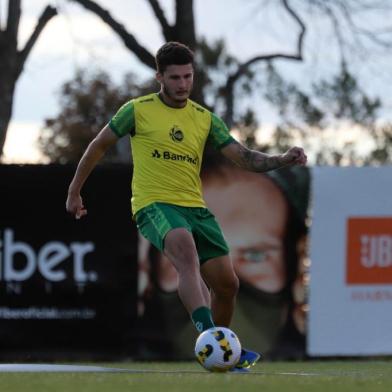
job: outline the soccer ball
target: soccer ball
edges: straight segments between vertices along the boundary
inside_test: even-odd
[[[236,366],[241,354],[241,344],[235,333],[229,329],[224,327],[214,327],[202,332],[196,340],[195,349],[195,354],[198,361],[205,369],[214,372],[225,372]]]

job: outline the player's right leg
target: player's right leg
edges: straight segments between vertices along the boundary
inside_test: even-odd
[[[168,204],[162,203],[154,203],[146,207],[136,214],[136,219],[137,225],[142,235],[149,240],[152,244],[166,255],[177,271],[178,277],[178,293],[185,307],[191,316],[192,320],[199,332],[203,331],[214,326],[212,319],[208,289],[205,285],[201,277],[199,259],[195,243],[191,233],[192,229],[189,224],[182,208]]]
[[[200,332],[215,326],[213,321],[208,299],[206,296],[206,287],[200,274],[199,260],[195,243],[192,235],[186,228],[176,228],[169,231],[166,235],[164,242],[164,252],[178,272],[178,293],[181,300],[191,317],[196,329]]]
[[[201,278],[199,268],[199,261],[195,244],[191,234],[186,228],[176,228],[169,231],[165,237],[164,246],[164,252],[175,268],[178,274],[178,293],[184,305],[190,314],[199,307],[204,306],[208,306],[204,296]]]

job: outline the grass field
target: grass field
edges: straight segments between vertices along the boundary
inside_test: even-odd
[[[135,370],[135,372],[123,373],[0,373],[0,392],[7,392],[25,391],[34,392],[43,392],[48,391],[61,392],[65,391],[78,392],[99,392],[146,391],[161,392],[168,391],[172,392],[243,391],[282,391],[286,392],[305,391],[319,392],[324,391],[336,392],[341,391],[348,392],[369,391],[374,392],[383,391],[392,391],[392,361],[323,361],[311,362],[267,362],[261,363],[253,368],[253,373],[247,374],[214,374],[206,372],[196,363],[155,363],[137,362],[93,364],[95,366],[100,366]]]

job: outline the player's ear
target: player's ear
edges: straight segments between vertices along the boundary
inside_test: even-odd
[[[161,83],[163,78],[163,77],[162,73],[158,72],[156,72],[156,80],[159,82],[157,83]]]

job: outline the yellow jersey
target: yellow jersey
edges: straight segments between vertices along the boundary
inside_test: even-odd
[[[203,107],[189,99],[184,108],[175,108],[167,106],[160,98],[157,92],[128,101],[122,106],[109,122],[109,126],[119,138],[130,133],[133,162],[132,195],[132,209],[133,215],[142,208],[154,202],[161,202],[188,207],[206,207],[202,195],[200,174],[203,152],[207,140],[212,143],[215,148],[219,149],[234,141],[225,123],[217,116]]]

